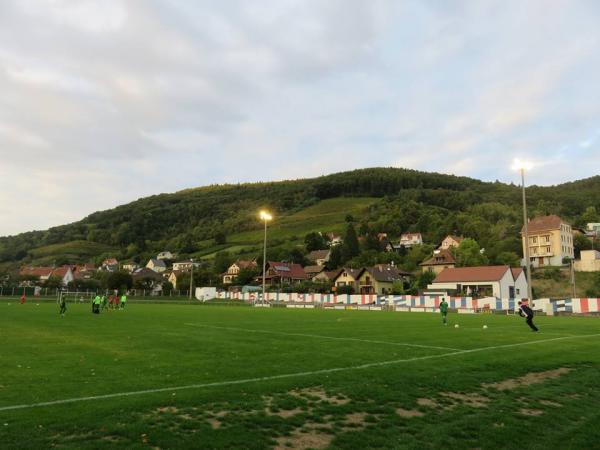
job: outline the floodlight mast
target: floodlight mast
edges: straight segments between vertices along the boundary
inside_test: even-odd
[[[262,288],[262,295],[261,302],[263,305],[265,301],[266,283],[266,255],[267,233],[267,225],[268,221],[272,220],[272,216],[269,212],[262,210],[259,214],[260,219],[264,221],[264,234],[263,257],[263,265]]]
[[[521,175],[522,191],[523,220],[524,224],[524,238],[525,242],[524,249],[524,254],[526,273],[527,287],[528,301],[533,302],[532,288],[531,283],[531,266],[529,248],[529,240],[528,221],[525,186],[525,170],[531,170],[532,164],[528,162],[515,159],[512,168],[519,171]]]

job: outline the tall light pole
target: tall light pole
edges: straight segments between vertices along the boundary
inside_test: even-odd
[[[262,288],[262,303],[264,304],[265,300],[266,282],[266,254],[267,232],[267,225],[268,221],[272,220],[272,215],[264,210],[259,213],[260,219],[264,221],[264,235],[263,258],[263,265]]]
[[[191,266],[190,284],[190,288],[189,297],[190,301],[192,301],[193,297],[192,298],[193,282],[193,275],[194,263],[194,259],[192,258],[190,258]]]
[[[533,301],[531,279],[531,269],[529,247],[529,242],[528,221],[526,200],[525,183],[525,178],[524,176],[526,168],[528,171],[531,167],[530,163],[516,159],[513,165],[513,169],[520,171],[521,176],[522,190],[523,219],[524,227],[524,238],[525,242],[524,249],[524,253],[526,272],[526,278],[528,286],[528,298],[531,303]]]

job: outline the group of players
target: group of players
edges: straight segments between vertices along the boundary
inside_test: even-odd
[[[540,330],[533,324],[533,320],[534,314],[533,310],[528,306],[527,301],[519,301],[518,304],[519,305],[518,314],[522,317],[526,318],[526,323],[534,333]],[[440,312],[442,316],[442,321],[444,325],[448,324],[447,318],[449,305],[443,298],[439,306]]]
[[[127,301],[127,297],[124,293],[122,296],[115,295],[111,295],[107,297],[106,295],[97,295],[93,298],[92,303],[92,312],[95,314],[99,314],[101,310],[108,310],[108,311],[121,309],[121,310],[125,308]]]

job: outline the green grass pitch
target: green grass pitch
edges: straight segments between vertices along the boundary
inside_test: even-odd
[[[502,449],[600,449],[600,319],[581,317],[535,317],[541,332],[531,333],[522,319],[516,316],[450,314],[450,326],[444,327],[438,314],[353,311],[266,309],[245,307],[129,304],[126,310],[92,315],[89,305],[70,305],[66,317],[59,317],[57,305],[1,301],[0,306],[0,448],[117,448],[138,449],[199,448],[304,449],[313,448]]]

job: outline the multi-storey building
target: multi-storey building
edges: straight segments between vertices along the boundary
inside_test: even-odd
[[[556,215],[537,217],[528,221],[529,247],[529,255],[532,267],[553,266],[558,266],[562,265],[565,258],[574,259],[573,236],[572,227]],[[524,226],[521,233],[522,239],[523,254],[525,255],[525,245]]]

